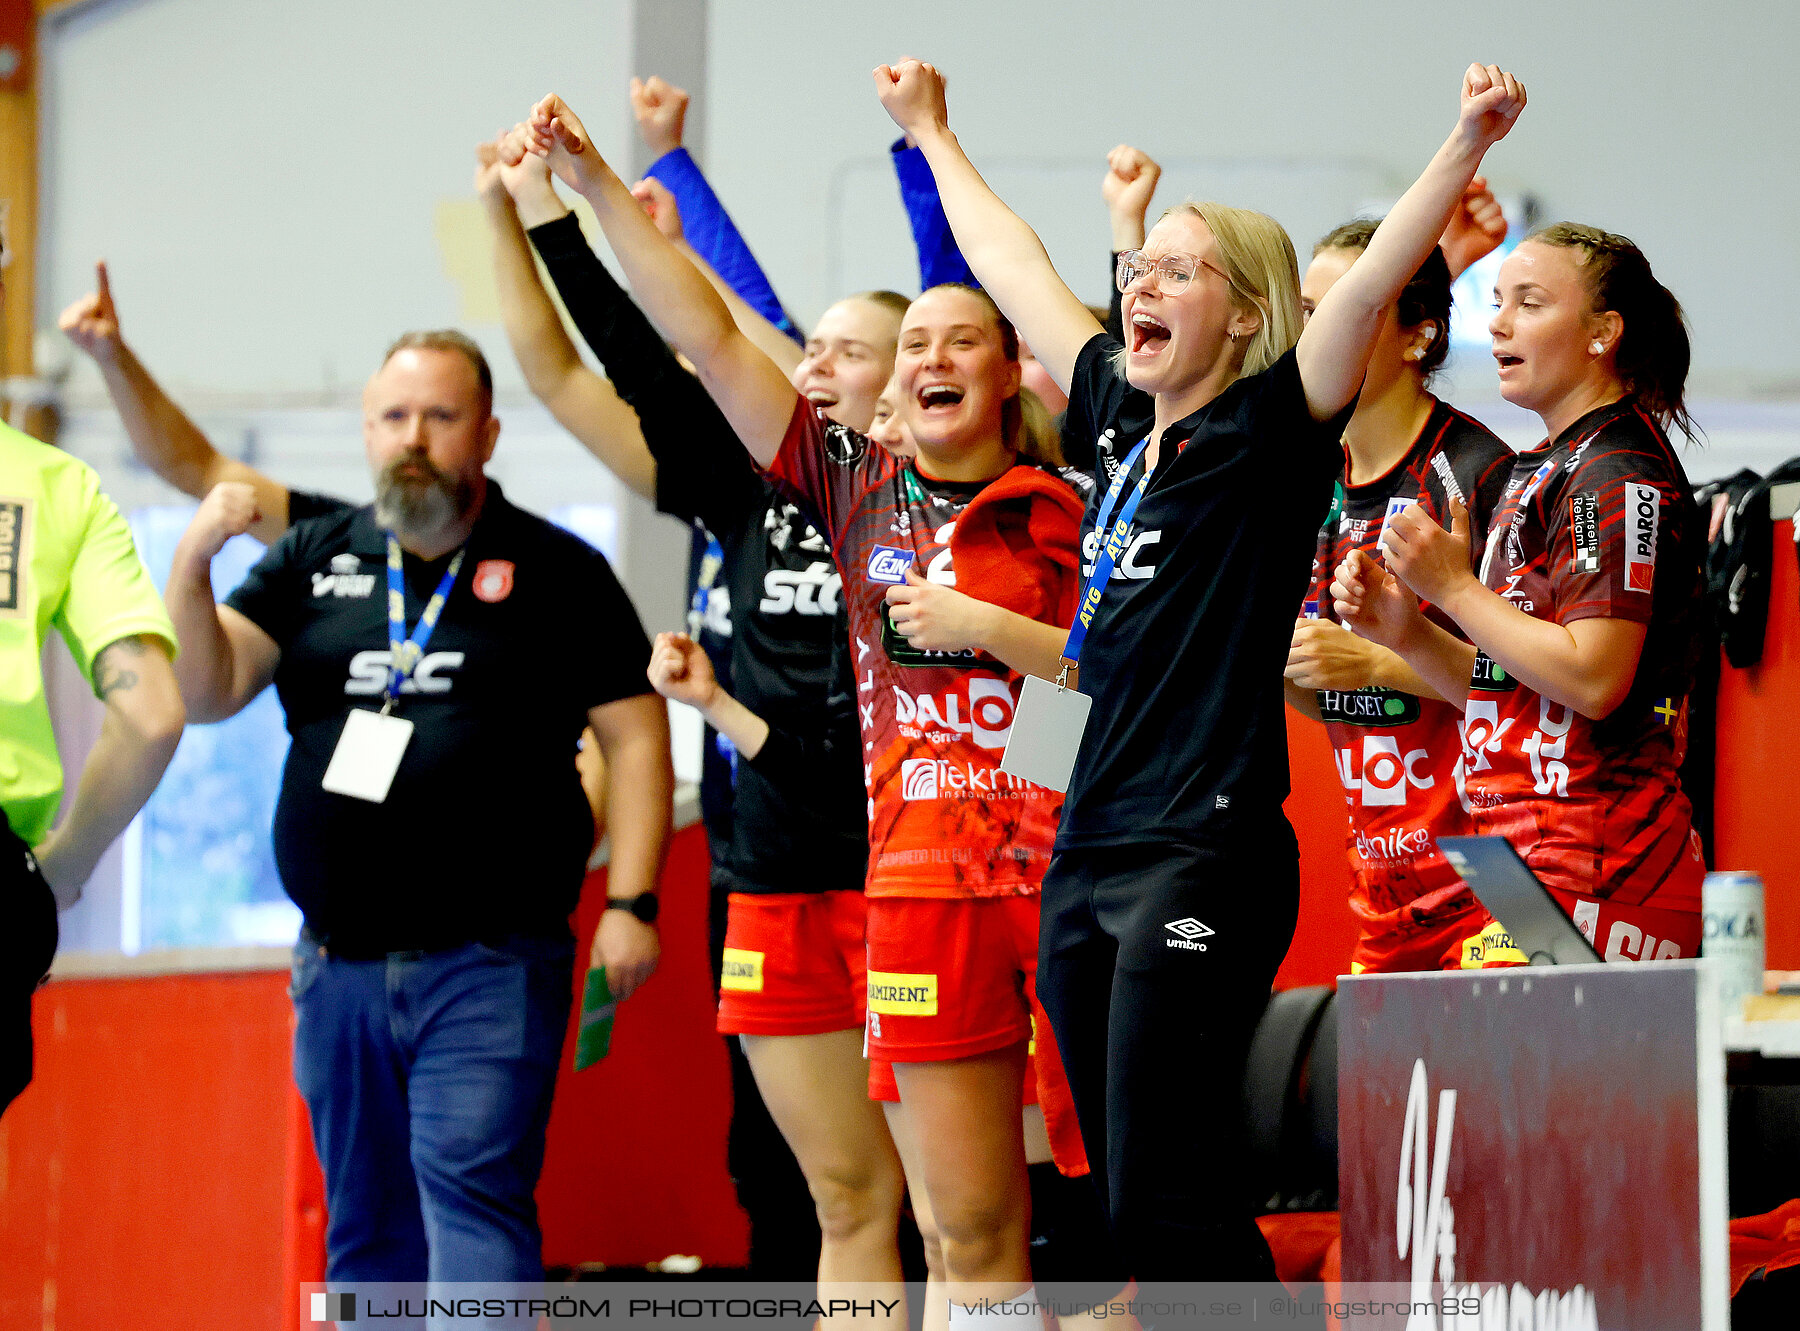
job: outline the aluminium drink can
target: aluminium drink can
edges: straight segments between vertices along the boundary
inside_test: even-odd
[[[1762,994],[1764,986],[1765,951],[1764,886],[1759,873],[1732,871],[1707,873],[1703,887],[1703,925],[1702,956],[1716,958],[1721,996],[1727,1016],[1741,1016],[1745,996]]]

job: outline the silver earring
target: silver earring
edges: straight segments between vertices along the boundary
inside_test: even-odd
[[[1594,340],[1591,344],[1591,352],[1596,355],[1602,354],[1605,350],[1604,343],[1599,340]]]

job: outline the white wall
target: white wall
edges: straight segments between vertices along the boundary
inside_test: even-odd
[[[369,491],[354,403],[382,350],[403,329],[460,325],[481,341],[494,369],[504,433],[492,470],[517,501],[540,511],[568,503],[615,504],[619,514],[619,570],[651,629],[679,622],[687,530],[630,499],[530,400],[497,320],[487,227],[472,193],[473,145],[519,120],[542,93],[560,89],[583,108],[600,149],[617,155],[633,137],[624,89],[633,35],[634,0],[546,0],[528,13],[478,0],[399,4],[322,0],[297,8],[212,0],[97,0],[44,26],[42,325],[93,284],[93,260],[107,258],[127,339],[221,447],[290,483],[358,498]],[[168,489],[134,466],[91,366],[77,356],[66,396],[78,411],[64,443],[100,468],[104,483],[127,505],[171,499]]]
[[[1695,329],[1697,387],[1710,392],[1781,388],[1800,394],[1799,133],[1784,90],[1800,37],[1800,6],[1789,0],[1737,0],[1705,7],[1676,0],[1435,4],[1389,0],[1220,4],[1011,0],[951,6],[816,6],[800,10],[786,0],[722,0],[712,6],[710,173],[799,317],[813,317],[835,296],[878,279],[917,285],[906,254],[851,266],[838,259],[856,229],[905,245],[891,184],[884,211],[844,216],[838,196],[864,197],[893,133],[871,90],[870,68],[909,53],[935,62],[950,76],[952,123],[972,157],[1045,236],[1055,260],[1084,297],[1100,297],[1107,232],[1097,187],[1106,151],[1124,139],[1171,164],[1162,199],[1194,194],[1275,210],[1303,252],[1322,229],[1355,208],[1359,175],[1403,188],[1452,127],[1460,72],[1472,58],[1508,64],[1527,81],[1531,103],[1515,132],[1489,159],[1496,186],[1533,191],[1551,216],[1585,220],[1634,237],[1688,309]],[[1343,163],[1331,213],[1290,206],[1277,186],[1279,164]]]
[[[884,150],[894,133],[871,92],[870,67],[908,52],[938,60],[950,74],[953,121],[973,157],[1044,235],[1066,276],[1085,297],[1104,297],[1105,220],[1097,189],[1105,152],[1122,138],[1144,146],[1168,165],[1162,201],[1205,195],[1269,209],[1288,225],[1301,251],[1330,223],[1404,188],[1453,123],[1459,71],[1472,55],[1509,63],[1532,88],[1526,117],[1489,160],[1496,187],[1534,193],[1550,217],[1573,216],[1633,235],[1688,308],[1695,330],[1695,393],[1710,403],[1800,393],[1799,133],[1779,89],[1800,36],[1800,4],[1747,0],[1704,8],[1670,0],[1566,6],[1535,0],[1494,7],[1304,1],[1248,6],[1000,0],[950,9],[718,0],[710,6],[704,140],[694,145],[790,307],[807,321],[843,292],[875,284],[911,289],[918,280]],[[468,276],[484,266],[469,187],[470,149],[553,86],[572,98],[609,156],[626,161],[632,13],[686,24],[692,8],[629,0],[545,0],[525,14],[502,3],[324,0],[299,10],[215,0],[99,0],[46,29],[44,310],[46,317],[89,286],[94,256],[111,259],[129,336],[182,398],[210,407],[349,402],[383,344],[400,328],[460,322],[489,347],[502,388],[519,389],[517,371]],[[1726,405],[1702,419],[1730,430],[1752,417],[1766,453],[1800,453],[1792,409],[1748,417]],[[1479,358],[1454,368],[1448,391],[1473,408],[1493,403],[1493,378]],[[71,385],[76,403],[95,403],[96,381],[82,368]],[[591,469],[574,469],[567,484],[599,485]]]
[[[522,11],[476,0],[400,4],[315,0],[303,6],[245,4],[238,0],[108,0],[51,25],[45,38],[44,181],[46,251],[39,294],[46,317],[91,286],[93,259],[109,259],[128,335],[172,388],[209,395],[355,392],[392,336],[405,329],[465,323],[459,284],[445,268],[466,256],[454,235],[447,252],[439,228],[468,221],[472,194],[473,144],[522,118],[534,99],[553,88],[589,93],[594,133],[603,150],[625,144],[626,0],[545,0],[530,10],[531,39]],[[518,378],[496,329],[477,327],[505,383]]]

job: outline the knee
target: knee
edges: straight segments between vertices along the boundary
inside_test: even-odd
[[[939,1206],[934,1198],[939,1243],[946,1255],[945,1262],[960,1271],[986,1269],[999,1259],[1009,1246],[1024,1242],[1025,1217],[1022,1208],[1006,1197],[971,1195],[950,1200],[950,1205]]]
[[[894,1230],[905,1186],[898,1171],[860,1169],[853,1171],[828,1171],[809,1181],[822,1236],[826,1242],[838,1242],[854,1239],[872,1230]]]

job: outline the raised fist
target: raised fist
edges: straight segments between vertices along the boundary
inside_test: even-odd
[[[189,535],[199,544],[196,552],[209,560],[233,537],[245,533],[259,517],[255,491],[248,483],[227,481],[215,485],[202,502],[189,528]]]
[[[82,351],[100,361],[110,361],[121,344],[119,319],[111,292],[105,260],[96,262],[96,290],[78,299],[65,309],[59,317],[59,327]]]
[[[648,148],[658,157],[682,147],[685,115],[691,97],[687,91],[653,75],[647,81],[633,77],[630,82],[630,97],[640,136]]]
[[[713,704],[718,692],[718,684],[710,662],[703,649],[687,634],[665,632],[657,634],[647,672],[649,681],[660,695],[702,710]]]
[[[898,127],[916,141],[925,130],[948,126],[945,77],[932,65],[907,57],[894,66],[881,65],[872,72],[879,100]]]
[[[1469,141],[1484,150],[1505,136],[1526,105],[1526,91],[1522,83],[1496,65],[1471,64],[1463,77],[1458,127]]]
[[[475,146],[476,163],[473,184],[478,197],[488,202],[499,202],[508,199],[502,173],[504,167],[500,153],[500,146],[505,137],[504,132],[494,140],[481,142]]]
[[[581,121],[559,96],[551,93],[536,104],[525,122],[508,135],[501,157],[509,165],[517,165],[522,159],[520,151],[527,151],[544,160],[553,172],[572,187],[578,189],[590,168],[600,160]]]
[[[1102,182],[1102,196],[1110,211],[1121,213],[1129,212],[1141,221],[1145,215],[1160,178],[1162,167],[1144,152],[1128,145],[1120,145],[1108,154],[1108,170]]]
[[[682,221],[678,205],[671,191],[655,177],[646,177],[631,188],[631,193],[662,234],[672,243],[682,241],[684,237]]]
[[[1465,190],[1462,201],[1445,229],[1440,244],[1453,279],[1498,247],[1506,238],[1508,226],[1503,210],[1484,177],[1476,175]]]

